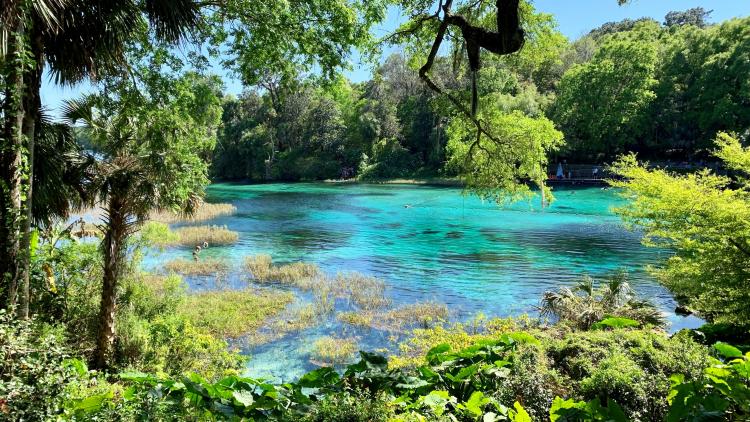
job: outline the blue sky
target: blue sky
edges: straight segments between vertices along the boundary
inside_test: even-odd
[[[711,22],[719,22],[733,17],[750,16],[750,0],[633,0],[625,6],[618,6],[616,0],[533,0],[537,10],[553,14],[557,19],[560,31],[570,39],[575,39],[606,22],[621,20],[627,18],[651,17],[660,21],[671,10],[684,10],[694,7],[701,7],[712,11]],[[42,89],[42,102],[54,116],[62,100],[76,97],[90,88],[85,84],[72,87],[58,87],[45,78]],[[405,19],[397,9],[391,9],[384,24],[375,29],[375,34],[381,36],[398,26]],[[224,69],[217,67],[216,72],[223,76],[227,94],[240,94],[243,85]],[[363,81],[370,77],[371,67],[354,63],[354,69],[345,73],[353,81]]]

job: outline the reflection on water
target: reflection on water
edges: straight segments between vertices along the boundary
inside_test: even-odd
[[[613,191],[594,188],[556,191],[556,203],[546,209],[540,209],[538,198],[501,207],[464,195],[459,188],[395,185],[271,184],[266,185],[217,184],[208,188],[209,201],[232,202],[237,208],[236,215],[219,217],[208,223],[224,225],[240,233],[238,243],[230,246],[209,248],[206,252],[214,257],[228,257],[239,270],[221,283],[236,287],[246,282],[239,272],[243,256],[265,253],[271,254],[277,262],[304,260],[314,262],[328,272],[350,270],[378,276],[387,280],[389,293],[396,304],[433,300],[448,304],[457,319],[466,319],[480,312],[490,316],[504,316],[533,312],[542,292],[566,283],[573,283],[583,274],[600,276],[621,268],[629,270],[631,282],[644,297],[651,298],[670,314],[673,329],[697,324],[695,318],[679,318],[672,313],[675,304],[668,292],[645,273],[644,266],[662,259],[667,252],[644,248],[640,243],[638,234],[625,231],[610,210],[621,202]],[[371,349],[383,348],[389,336],[376,330],[357,330],[340,323],[332,317],[315,327],[261,347],[245,348],[253,357],[248,369],[249,374],[287,380],[312,368],[308,357],[310,345],[320,335],[336,335],[346,332],[358,338],[361,347]],[[148,266],[158,266],[158,260],[176,257],[191,258],[189,249],[171,249],[146,261]],[[212,288],[209,281],[187,280],[194,289]]]

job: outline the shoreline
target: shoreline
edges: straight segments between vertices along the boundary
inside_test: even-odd
[[[319,182],[323,183],[338,184],[371,184],[376,185],[380,184],[405,185],[445,186],[454,187],[465,187],[464,183],[459,179],[455,178],[396,178],[394,179],[360,180],[354,179],[326,179]]]

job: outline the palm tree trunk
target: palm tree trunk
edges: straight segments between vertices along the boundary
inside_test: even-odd
[[[22,264],[20,280],[21,286],[19,298],[18,316],[22,318],[28,318],[29,314],[30,290],[31,241],[32,205],[35,143],[36,129],[40,120],[41,101],[40,97],[41,79],[43,68],[43,46],[42,35],[38,28],[40,26],[36,23],[32,30],[31,45],[34,61],[34,67],[28,74],[24,95],[25,107],[25,113],[23,123],[23,131],[28,147],[28,185],[24,204],[25,210],[25,218],[23,224],[21,244]]]
[[[0,182],[0,288],[3,296],[1,306],[7,308],[15,307],[21,266],[20,255],[20,242],[23,216],[21,199],[24,179],[24,148],[23,125],[25,115],[23,98],[24,86],[23,63],[13,63],[9,72],[3,113],[5,118],[4,127],[4,140],[1,153],[0,172],[2,176]],[[16,51],[24,49],[25,29],[25,21],[22,17],[17,23],[15,29],[11,34],[10,57],[17,57]]]
[[[116,295],[117,283],[121,275],[125,257],[125,243],[127,238],[128,228],[127,216],[124,207],[124,200],[118,196],[112,196],[109,201],[106,232],[102,244],[102,249],[104,261],[103,282],[100,309],[97,347],[95,357],[95,365],[99,368],[106,368],[111,358],[112,348],[115,338],[115,327]]]

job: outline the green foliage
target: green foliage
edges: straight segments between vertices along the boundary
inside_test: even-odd
[[[391,139],[383,139],[373,142],[371,157],[368,157],[360,163],[359,176],[363,180],[374,179],[382,179],[404,177],[408,175],[414,170],[413,165],[413,159],[408,150],[401,145],[397,139],[389,138]]]
[[[743,420],[750,416],[750,353],[744,354],[733,346],[723,343],[718,343],[713,346],[721,358],[710,358],[710,365],[706,368],[702,377],[696,380],[687,380],[680,374],[673,375],[670,379],[672,386],[669,397],[670,406],[667,421],[719,419],[728,420]]]
[[[749,257],[747,244],[750,240],[750,201],[747,194],[746,175],[750,174],[750,151],[729,135],[721,134],[717,139],[718,150],[716,154],[738,175],[736,179],[714,174],[707,170],[682,176],[674,175],[663,169],[652,169],[637,162],[635,156],[625,156],[613,165],[613,171],[624,179],[611,183],[624,189],[622,194],[629,202],[617,211],[629,225],[643,229],[645,245],[672,248],[676,253],[662,265],[653,269],[656,276],[682,300],[712,322],[746,325],[750,314],[747,304],[750,299],[746,285]]]
[[[637,327],[643,324],[663,327],[667,324],[664,316],[655,305],[648,301],[637,299],[627,280],[627,273],[620,272],[608,277],[602,285],[597,287],[593,279],[587,276],[580,281],[573,288],[563,287],[556,291],[548,291],[543,294],[540,310],[542,316],[552,317],[557,321],[571,326],[578,329],[595,329]]]
[[[558,397],[553,402],[550,412],[550,420],[553,422],[558,421],[562,422],[583,421],[595,421],[604,420],[614,422],[627,422],[629,420],[621,408],[612,400],[608,401],[606,406],[603,406],[598,398],[588,402],[577,402],[572,399],[564,400]]]
[[[375,396],[363,391],[354,391],[352,392],[345,392],[324,397],[321,401],[312,405],[306,414],[298,420],[306,422],[390,422],[394,416],[394,405],[388,401],[385,395]]]
[[[632,31],[609,36],[601,45],[590,62],[574,66],[566,72],[561,81],[553,112],[554,120],[562,127],[570,146],[580,152],[603,152],[610,155],[623,151],[624,147],[643,135],[649,106],[656,96],[653,91],[656,79],[658,24],[637,24]]]
[[[551,365],[561,377],[558,381],[568,392],[566,396],[586,400],[600,399],[602,403],[612,400],[618,403],[630,419],[661,421],[667,413],[668,407],[667,398],[670,390],[669,377],[675,374],[682,374],[686,379],[695,380],[700,378],[702,369],[708,366],[708,357],[705,348],[695,343],[686,335],[677,335],[671,338],[657,332],[642,330],[626,330],[598,331],[569,333],[561,339],[548,342],[547,352],[552,361]]]
[[[563,54],[565,71],[558,85],[557,97],[549,114],[565,134],[569,148],[566,153],[570,158],[587,159],[613,158],[619,153],[633,151],[655,158],[706,158],[706,152],[717,133],[723,131],[744,132],[750,125],[750,115],[742,105],[747,101],[748,43],[748,18],[735,18],[716,25],[706,25],[707,12],[699,7],[682,12],[670,12],[665,18],[664,26],[651,19],[628,20],[607,23],[572,45],[572,49]]]
[[[507,114],[483,106],[480,118],[490,127],[492,138],[483,134],[477,137],[476,131],[469,119],[455,118],[447,128],[449,164],[464,178],[468,188],[480,196],[502,202],[531,195],[531,190],[525,182],[529,181],[543,189],[546,178],[547,156],[558,149],[562,144],[562,134],[554,128],[553,122],[543,117],[537,118],[528,117],[517,111]],[[546,198],[551,199],[551,195],[547,192]]]
[[[282,311],[294,298],[289,292],[264,291],[247,289],[248,290],[234,290],[212,291],[191,294],[187,296],[179,311],[197,326],[204,328],[209,332],[220,338],[236,338],[257,330],[266,320]]]
[[[162,248],[168,245],[176,244],[180,239],[179,234],[171,230],[167,224],[154,221],[149,221],[143,225],[139,233],[142,240],[147,243]]]
[[[69,359],[71,350],[67,347],[63,329],[32,321],[16,320],[4,310],[0,310],[0,398],[0,419],[15,420],[44,420],[51,419],[60,412],[66,393],[65,388],[66,384],[76,378],[77,374],[73,367],[74,362]]]

